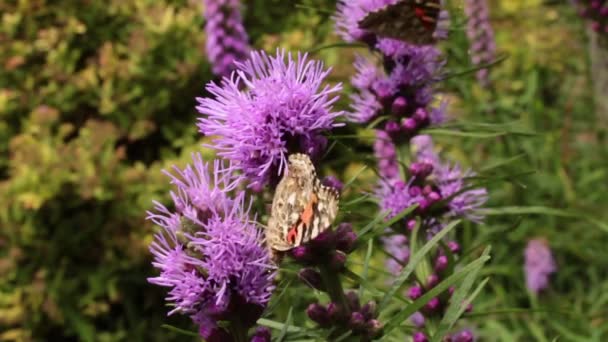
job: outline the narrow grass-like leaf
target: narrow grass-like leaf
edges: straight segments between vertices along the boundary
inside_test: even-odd
[[[293,307],[290,307],[285,323],[283,327],[277,340],[277,341],[282,342],[285,337],[287,333],[289,325],[290,326],[291,325],[293,317],[292,318],[293,311]]]
[[[608,233],[608,223],[603,222],[588,215],[567,210],[547,207],[539,206],[511,206],[509,207],[487,208],[478,210],[480,213],[487,216],[496,215],[516,215],[537,214],[562,217],[574,218],[588,221],[602,230]]]
[[[354,43],[345,43],[341,42],[343,43],[335,43],[319,46],[311,49],[307,51],[309,54],[313,54],[320,51],[333,48],[367,48],[368,46],[364,44]]]
[[[190,336],[195,337],[200,337],[199,333],[198,332],[194,332],[183,329],[167,324],[162,324],[161,327],[162,328],[178,333],[182,335]]]
[[[468,303],[465,303],[465,299],[467,295],[474,283],[474,282],[478,276],[480,268],[479,268],[472,271],[466,276],[461,285],[455,291],[450,300],[450,304],[446,311],[446,312],[442,319],[436,332],[432,337],[432,341],[439,341],[449,331],[464,312]],[[488,256],[491,247],[487,247],[482,254],[483,257]]]
[[[362,169],[359,170],[343,185],[343,189],[347,189],[368,167],[367,165],[364,166],[360,168]]]
[[[259,320],[258,318],[257,324],[268,327],[272,329],[279,330],[283,331],[284,330],[290,333],[295,333],[302,332],[305,330],[304,329],[296,326],[290,325],[264,318],[260,318]]]
[[[455,295],[451,298],[450,306],[441,321],[438,329],[431,341],[440,341],[452,328],[456,322],[463,314],[466,311],[468,304],[471,304],[485,286],[489,280],[489,278],[485,278],[474,291],[466,300],[460,301],[456,300]],[[470,286],[467,286],[467,280],[472,277],[470,275],[465,278],[462,286],[457,291],[464,288],[470,289]],[[474,273],[473,280],[475,280],[480,270],[478,269],[470,273]]]
[[[392,314],[390,319],[385,326],[385,334],[387,334],[394,329],[400,326],[402,322],[425,305],[429,300],[447,290],[451,286],[465,277],[470,272],[478,268],[481,268],[488,259],[489,261],[489,256],[481,256],[441,282],[415,301],[396,314]]]
[[[376,227],[373,226],[380,220],[376,220],[379,218],[384,219],[389,213],[381,213],[371,222],[359,232],[359,239],[370,231],[375,228],[381,231],[385,228],[389,227],[401,220],[416,209],[418,205],[417,204],[412,206],[405,209],[395,216],[389,220],[383,223]]]
[[[423,246],[410,259],[409,263],[403,269],[393,283],[391,287],[385,295],[378,307],[378,311],[382,311],[409,277],[417,265],[430,250],[433,247],[447,234],[461,222],[458,220],[450,223]]]
[[[368,240],[368,246],[365,257],[363,269],[361,275],[362,280],[364,280],[367,284],[367,279],[369,267],[369,263],[373,252],[373,240],[369,239],[371,240]],[[359,297],[359,298],[363,298],[364,287],[363,284],[360,284],[358,293]]]
[[[527,155],[524,153],[522,153],[509,158],[500,160],[494,163],[488,165],[480,169],[480,172],[483,173],[502,167],[510,164],[520,159]]]

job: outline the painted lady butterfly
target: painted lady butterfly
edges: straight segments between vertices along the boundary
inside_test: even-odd
[[[307,154],[293,154],[289,156],[288,169],[276,188],[271,209],[271,215],[267,224],[266,237],[268,246],[275,251],[286,251],[291,249],[315,238],[322,232],[330,228],[337,215],[339,198],[338,192],[333,188],[322,185],[316,174],[315,168]]]
[[[384,36],[401,40],[410,43],[418,45],[425,45],[434,43],[435,39],[434,35],[437,25],[441,8],[440,0],[401,0],[396,3],[389,5],[377,11],[370,13],[359,22],[359,27],[370,31],[380,36]]]

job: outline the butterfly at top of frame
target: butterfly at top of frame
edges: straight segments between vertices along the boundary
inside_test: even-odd
[[[436,43],[435,33],[439,20],[441,9],[441,0],[401,0],[393,4],[388,5],[376,11],[370,13],[361,20],[358,24],[361,29],[368,30],[378,35],[400,40],[417,45],[426,45]]]

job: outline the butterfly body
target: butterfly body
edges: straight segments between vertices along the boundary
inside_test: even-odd
[[[308,156],[303,154],[291,154],[289,158],[288,170],[279,183],[276,189],[271,209],[271,215],[267,225],[266,238],[268,246],[275,251],[286,251],[313,239],[322,232],[330,228],[337,214],[339,198],[337,191],[333,188],[322,185],[316,174],[315,168]]]
[[[370,13],[359,22],[359,27],[370,31],[380,36],[384,36],[397,39],[418,45],[422,45],[431,44],[435,42],[434,34],[436,29],[441,7],[440,0],[401,0],[394,4],[388,5],[377,11]]]

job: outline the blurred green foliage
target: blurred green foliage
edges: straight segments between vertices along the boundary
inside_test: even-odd
[[[166,195],[166,181],[159,171],[196,145],[194,99],[210,76],[204,56],[201,9],[196,1],[98,1],[5,1],[1,2],[0,51],[0,119],[0,240],[1,250],[0,281],[0,341],[61,340],[72,338],[85,341],[122,340],[165,340],[168,336],[160,327],[165,318],[164,292],[146,283],[146,277],[152,276],[147,248],[153,228],[144,218],[153,198],[163,199]]]
[[[203,20],[199,1],[171,0],[48,1],[40,0],[8,0],[0,2],[0,253],[0,341],[30,341],[37,340],[128,341],[186,339],[160,327],[164,323],[190,328],[188,318],[166,317],[165,290],[147,284],[146,278],[153,275],[148,248],[153,228],[144,218],[152,199],[166,200],[168,185],[160,170],[174,163],[182,165],[190,152],[201,148],[195,125],[194,97],[204,95],[203,85],[212,78],[204,53]],[[492,17],[500,50],[510,57],[492,70],[494,88],[482,91],[471,77],[452,78],[442,84],[455,117],[477,122],[515,123],[519,129],[537,132],[536,136],[483,140],[449,137],[436,137],[449,155],[476,169],[522,154],[520,158],[490,176],[503,181],[489,183],[492,206],[541,206],[569,210],[606,221],[608,196],[602,189],[608,182],[606,130],[593,114],[582,25],[566,4],[506,1],[495,4]],[[461,229],[458,233],[473,258],[481,253],[480,245],[493,244],[492,261],[484,274],[493,277],[468,320],[483,340],[527,340],[550,341],[556,336],[575,341],[604,340],[608,337],[605,308],[608,304],[608,234],[584,220],[536,214],[490,217],[486,227]],[[278,47],[306,50],[337,41],[330,18],[335,0],[250,0],[246,4],[246,24],[254,46],[272,51]],[[537,299],[525,291],[521,266],[526,240],[540,235],[548,238],[560,268],[552,288]],[[457,24],[465,21],[456,14],[453,18],[456,28],[445,47],[451,72],[469,68],[466,37]],[[354,49],[333,48],[314,54],[333,67],[332,81],[349,82]],[[298,309],[314,298],[299,291],[283,296]],[[354,162],[342,177],[347,180],[362,167]],[[491,313],[505,308],[532,308],[538,311]],[[288,307],[282,306],[273,312],[277,318],[286,318]],[[374,175],[368,171],[360,179],[371,181]],[[341,106],[348,103],[348,96],[342,96]],[[374,267],[382,268],[379,258]]]

